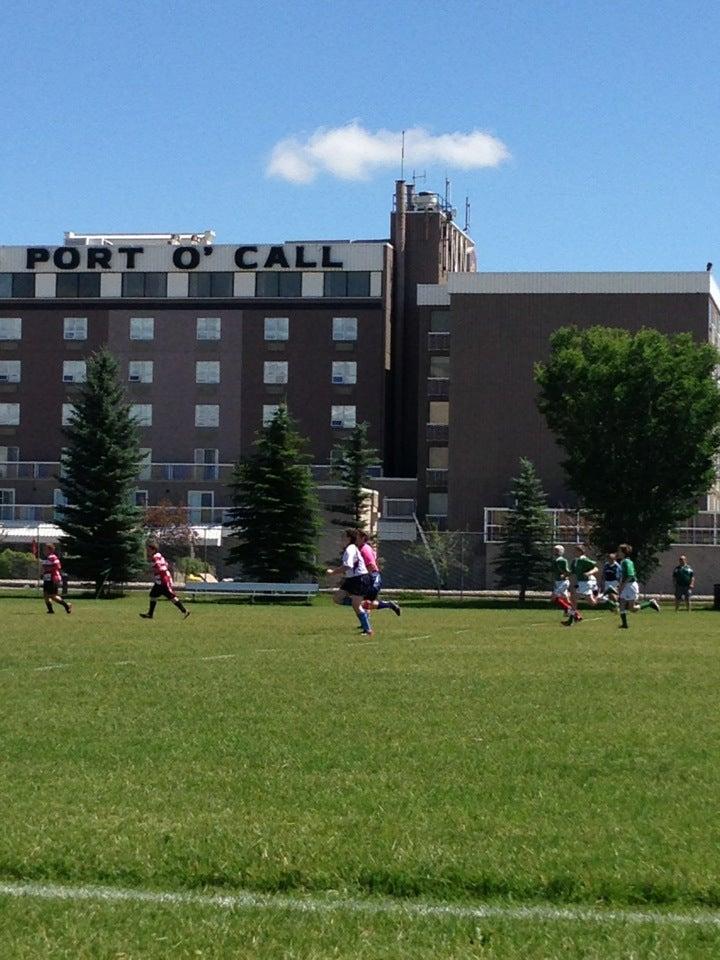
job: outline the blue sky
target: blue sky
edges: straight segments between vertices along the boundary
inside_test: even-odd
[[[510,156],[496,165],[464,169],[438,159],[421,165],[428,175],[420,187],[442,190],[447,172],[458,209],[470,195],[470,223],[482,270],[704,269],[707,259],[719,262],[720,176],[718,124],[720,91],[714,48],[720,29],[720,9],[716,3],[465,2],[312,0],[269,3],[217,0],[201,3],[126,0],[107,4],[62,0],[44,4],[7,0],[0,11],[4,51],[0,108],[0,244],[58,243],[64,230],[120,232],[217,230],[217,242],[248,243],[307,238],[386,237],[394,179],[400,164],[364,170],[365,179],[342,179],[322,168],[305,184],[266,174],[274,146],[290,137],[302,144],[320,128],[343,128],[353,121],[369,134],[421,127],[430,137],[481,130],[502,143]]]

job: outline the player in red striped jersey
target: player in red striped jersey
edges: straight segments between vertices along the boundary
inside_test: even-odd
[[[45,556],[42,562],[43,595],[48,614],[54,614],[53,603],[57,603],[65,609],[66,613],[70,614],[73,606],[60,597],[62,586],[62,567],[53,544],[46,544],[44,550]]]
[[[153,568],[154,583],[149,595],[149,612],[139,615],[145,619],[152,619],[159,597],[164,596],[176,606],[186,619],[190,616],[190,612],[185,607],[174,592],[174,587],[167,562],[164,557],[159,551],[158,545],[151,541],[147,546],[147,556]]]

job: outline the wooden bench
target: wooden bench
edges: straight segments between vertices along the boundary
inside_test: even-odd
[[[182,589],[194,600],[198,594],[234,596],[246,596],[252,601],[257,597],[270,598],[302,598],[308,602],[319,592],[319,583],[256,583],[236,581],[207,582],[202,581],[188,581]]]

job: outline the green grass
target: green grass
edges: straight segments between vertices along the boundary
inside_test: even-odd
[[[390,613],[375,614],[375,643],[357,637],[352,612],[321,601],[311,607],[198,603],[186,623],[165,603],[150,624],[137,619],[146,600],[137,596],[113,602],[77,602],[73,616],[46,617],[40,600],[0,599],[0,716],[0,878],[173,890],[248,890],[443,900],[595,904],[677,911],[720,907],[720,826],[715,815],[720,790],[720,720],[717,709],[719,617],[711,612],[639,614],[623,632],[610,614],[565,630],[553,611],[410,606],[399,620]],[[254,911],[221,914],[209,908],[0,900],[1,957],[555,957],[717,957],[719,929],[464,920]]]

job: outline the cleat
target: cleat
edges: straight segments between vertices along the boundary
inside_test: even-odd
[[[572,626],[575,622],[575,618],[573,617],[569,617],[568,619],[561,621],[562,625],[568,627]]]
[[[152,616],[149,614],[145,613],[141,613],[140,615],[139,613],[140,618],[147,619],[152,619]]]
[[[191,611],[185,611],[183,614],[183,619],[186,620],[190,617],[191,613]]]
[[[374,635],[374,631],[372,629],[368,631],[364,630],[362,631],[364,636],[372,636]]]
[[[52,610],[48,610],[45,612],[49,615],[54,615],[55,611],[51,609]]]
[[[68,614],[71,614],[72,612],[72,604],[68,603],[67,602],[66,611],[64,611]]]
[[[396,602],[392,601],[388,601],[391,610],[399,617],[401,614],[401,610],[400,605]]]
[[[574,611],[573,619],[577,622],[582,622],[583,618],[579,613],[578,611]]]
[[[629,629],[629,628],[628,624],[625,624],[621,623],[618,628],[621,629]]]
[[[660,613],[660,606],[657,600],[653,599],[652,598],[649,602],[649,606],[655,611]]]

